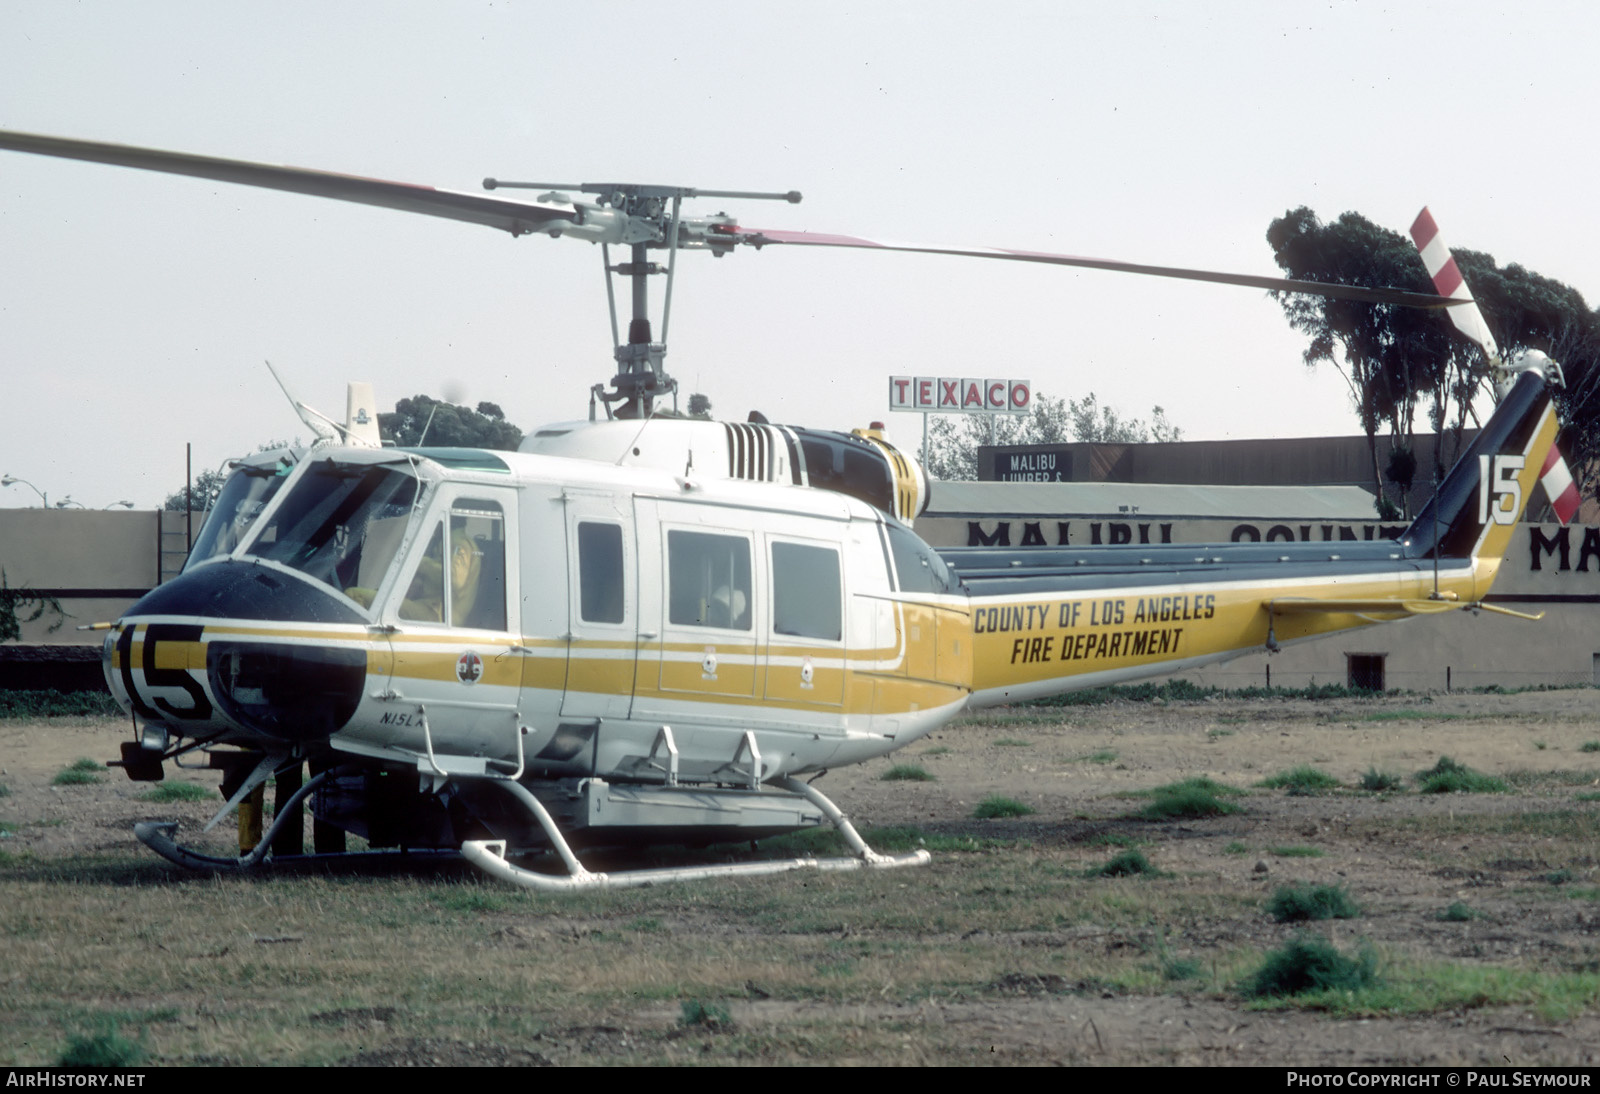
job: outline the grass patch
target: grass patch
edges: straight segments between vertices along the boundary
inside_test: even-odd
[[[1302,764],[1288,770],[1277,773],[1258,782],[1256,786],[1273,789],[1286,789],[1295,794],[1309,794],[1337,788],[1341,785],[1336,778],[1310,765]]]
[[[96,761],[88,758],[81,758],[56,774],[52,781],[52,785],[63,786],[96,784],[103,781],[98,774],[106,769]]]
[[[1115,762],[1118,758],[1118,754],[1116,750],[1110,749],[1103,749],[1089,754],[1081,759],[1087,762],[1098,764],[1109,764]]]
[[[921,755],[927,757],[934,757],[949,754],[952,750],[947,746],[935,746],[922,752]]]
[[[1419,790],[1423,793],[1506,793],[1507,787],[1505,782],[1458,763],[1448,756],[1441,756],[1434,767],[1418,772],[1415,777]]]
[[[1307,846],[1278,846],[1269,849],[1269,853],[1276,857],[1291,858],[1314,858],[1323,857],[1326,853],[1323,849]]]
[[[1205,974],[1204,966],[1197,960],[1190,958],[1170,958],[1162,962],[1161,970],[1163,978],[1168,981],[1177,981],[1201,979]]]
[[[0,783],[0,798],[4,798],[10,796],[10,787],[3,783]]]
[[[1600,801],[1600,791],[1594,792],[1582,792],[1575,795],[1575,800],[1582,802],[1587,802]]]
[[[1115,856],[1099,867],[1091,867],[1085,871],[1084,877],[1094,877],[1161,876],[1162,872],[1155,868],[1140,850],[1130,849]]]
[[[1372,722],[1409,721],[1425,720],[1430,721],[1441,721],[1458,720],[1467,716],[1457,713],[1432,712],[1406,708],[1404,709],[1389,710],[1369,712],[1362,720]]]
[[[515,894],[491,889],[473,884],[458,887],[450,886],[430,896],[430,901],[440,907],[452,912],[469,913],[485,913],[503,911],[512,907],[515,902]]]
[[[1388,772],[1380,772],[1373,766],[1369,766],[1368,770],[1360,778],[1358,784],[1360,789],[1370,792],[1389,792],[1402,790],[1404,786],[1404,780],[1402,776]]]
[[[1140,814],[1144,819],[1157,820],[1181,818],[1199,818],[1241,813],[1241,807],[1221,799],[1226,796],[1238,796],[1243,792],[1205,777],[1196,777],[1160,787],[1146,793],[1153,797],[1152,801]]]
[[[1223,849],[1223,853],[1231,855],[1239,855],[1248,854],[1250,849],[1247,844],[1241,841],[1235,840],[1229,842]]]
[[[999,795],[991,795],[978,804],[973,813],[974,819],[991,819],[1014,818],[1032,814],[1036,811],[1025,803]]]
[[[1359,917],[1362,912],[1343,887],[1325,884],[1317,885],[1298,885],[1280,886],[1266,905],[1266,910],[1279,922],[1299,922],[1332,919],[1347,919]]]
[[[1354,957],[1343,955],[1330,941],[1314,935],[1300,934],[1283,947],[1268,954],[1262,966],[1242,987],[1243,994],[1250,998],[1292,997],[1314,992],[1352,992],[1367,988],[1376,981],[1376,955],[1367,945]]]
[[[993,742],[994,745],[1002,747],[1031,747],[1031,742],[1025,739],[1009,738],[999,738]]]
[[[731,1028],[733,1023],[730,1013],[726,1007],[716,1002],[707,1002],[697,999],[689,999],[681,1002],[679,1025],[688,1028],[701,1028],[724,1029]]]
[[[1580,747],[1580,752],[1591,753],[1595,753],[1600,752],[1600,740],[1591,740],[1583,743]]]
[[[879,777],[881,781],[903,781],[926,782],[936,781],[934,776],[918,765],[902,763],[892,766]]]
[[[215,800],[219,795],[216,791],[198,784],[178,781],[169,782],[163,781],[138,797],[143,801],[161,804],[179,802],[194,802]]]
[[[1436,917],[1440,922],[1467,922],[1480,918],[1480,914],[1461,901],[1455,901],[1439,912]]]

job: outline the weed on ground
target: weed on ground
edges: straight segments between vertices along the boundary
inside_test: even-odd
[[[163,781],[139,796],[139,800],[158,804],[180,802],[212,801],[220,797],[216,790],[192,783],[176,781]]]
[[[1156,869],[1140,850],[1130,849],[1117,855],[1099,867],[1091,867],[1085,871],[1085,877],[1119,877],[1138,876],[1159,877],[1162,872]]]
[[[1376,980],[1376,954],[1366,945],[1353,957],[1344,955],[1329,941],[1316,935],[1299,934],[1283,947],[1268,954],[1262,966],[1242,987],[1242,993],[1249,998],[1285,997],[1325,991],[1352,992],[1366,988]]]
[[[1361,777],[1358,784],[1361,790],[1376,793],[1398,791],[1404,788],[1404,776],[1387,772],[1381,772],[1374,767],[1370,767]]]
[[[88,758],[80,758],[71,765],[56,774],[52,781],[53,785],[62,786],[86,785],[99,783],[103,781],[98,773],[106,770],[99,762]]]
[[[1279,922],[1297,922],[1319,920],[1356,918],[1361,914],[1360,909],[1343,887],[1326,884],[1313,885],[1294,884],[1279,887],[1267,903],[1266,910]]]
[[[1433,767],[1416,773],[1414,777],[1421,793],[1505,793],[1508,788],[1503,780],[1484,774],[1464,765],[1459,764],[1448,756],[1442,756]]]
[[[1145,819],[1154,820],[1213,817],[1243,812],[1240,806],[1221,800],[1226,796],[1238,796],[1244,792],[1204,777],[1196,777],[1163,786],[1147,793],[1154,799],[1138,814]]]
[[[57,1066],[72,1068],[126,1068],[136,1066],[143,1062],[147,1055],[141,1045],[125,1037],[115,1029],[88,1036],[73,1037],[57,1059]]]
[[[983,800],[974,810],[973,815],[974,819],[992,819],[1015,818],[1033,814],[1035,810],[1026,804],[1011,798],[999,795],[991,795]]]
[[[1256,785],[1260,787],[1272,789],[1286,789],[1293,793],[1306,794],[1335,789],[1342,786],[1338,779],[1310,765],[1303,764],[1260,780]]]
[[[926,782],[935,781],[935,777],[918,765],[901,763],[893,766],[878,777],[883,781],[905,781]]]

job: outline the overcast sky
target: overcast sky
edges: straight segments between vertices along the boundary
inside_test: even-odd
[[[1045,250],[1273,275],[1266,225],[1301,203],[1329,219],[1350,208],[1400,232],[1427,203],[1448,239],[1600,294],[1592,125],[1600,8],[1582,3],[829,3],[121,3],[0,0],[0,126],[476,190],[482,176],[549,181],[616,179],[726,189],[803,190],[804,204],[716,201],[692,211],[733,213],[746,225]],[[348,378],[375,382],[381,407],[413,393],[498,402],[522,428],[586,414],[588,387],[613,373],[599,248],[297,196],[0,152],[0,470],[96,508],[124,498],[148,508],[182,483],[185,441],[205,468],[273,439],[307,436],[261,363],[269,358],[302,399],[339,417]],[[758,407],[772,420],[846,429],[885,416],[890,374],[1026,376],[1040,393],[1099,398],[1139,418],[1159,403],[1191,439],[1352,433],[1356,429],[1344,383],[1329,367],[1310,374],[1277,305],[1258,291],[952,258],[779,249],[682,258],[667,368],[731,419]],[[0,506],[38,505],[38,495],[19,484],[0,490]],[[890,430],[914,444],[921,419],[896,413]]]

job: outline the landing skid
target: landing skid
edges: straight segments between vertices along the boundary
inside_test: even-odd
[[[769,783],[777,792],[756,793],[681,787],[627,788],[628,819],[709,808],[750,810],[749,798],[783,799],[772,804],[781,811],[784,803],[802,799],[820,811],[848,843],[853,855],[835,858],[804,857],[741,863],[594,873],[583,866],[545,805],[521,783],[499,777],[493,780],[521,803],[536,820],[569,872],[564,876],[540,873],[515,865],[508,860],[506,840],[476,840],[463,843],[460,855],[488,874],[526,888],[547,892],[637,887],[673,882],[744,876],[762,876],[801,870],[829,871],[926,865],[932,858],[925,849],[902,855],[883,855],[872,850],[836,805],[813,786],[785,776]],[[176,843],[177,822],[140,822],[134,829],[136,837],[154,852],[181,866],[198,871],[248,871],[266,860],[275,834],[297,813],[300,803],[327,777],[321,774],[304,785],[278,809],[276,817],[253,851],[234,857],[208,855]],[[357,855],[283,856],[284,861],[305,862],[321,859],[347,859],[375,854],[365,851]],[[616,803],[595,797],[591,809],[616,808]],[[591,789],[609,789],[599,780],[591,780]]]
[[[883,855],[872,850],[836,805],[814,787],[787,777],[772,780],[773,785],[803,798],[819,808],[851,847],[853,857],[821,859],[810,857],[708,866],[646,869],[609,873],[588,871],[577,858],[545,806],[530,792],[515,781],[502,784],[534,815],[569,872],[564,876],[545,874],[516,866],[506,858],[506,840],[466,841],[461,852],[467,860],[493,876],[524,887],[544,892],[568,892],[597,889],[641,887],[670,882],[702,880],[739,876],[762,876],[807,869],[825,871],[924,865],[932,860],[926,849],[902,855]]]
[[[292,796],[277,806],[273,822],[251,852],[233,857],[207,855],[182,846],[175,841],[177,822],[141,822],[135,825],[134,832],[137,839],[158,854],[179,865],[196,870],[245,870],[255,867],[265,858],[275,836],[298,813],[301,803],[328,778],[329,772],[322,772],[302,785]]]

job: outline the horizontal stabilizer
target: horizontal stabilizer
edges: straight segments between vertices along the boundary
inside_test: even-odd
[[[1543,619],[1544,613],[1530,614],[1479,601],[1464,602],[1453,598],[1429,599],[1413,598],[1375,599],[1317,599],[1281,598],[1268,601],[1268,611],[1279,615],[1324,613],[1366,615],[1404,616],[1432,615],[1457,610],[1486,611],[1532,621]]]

